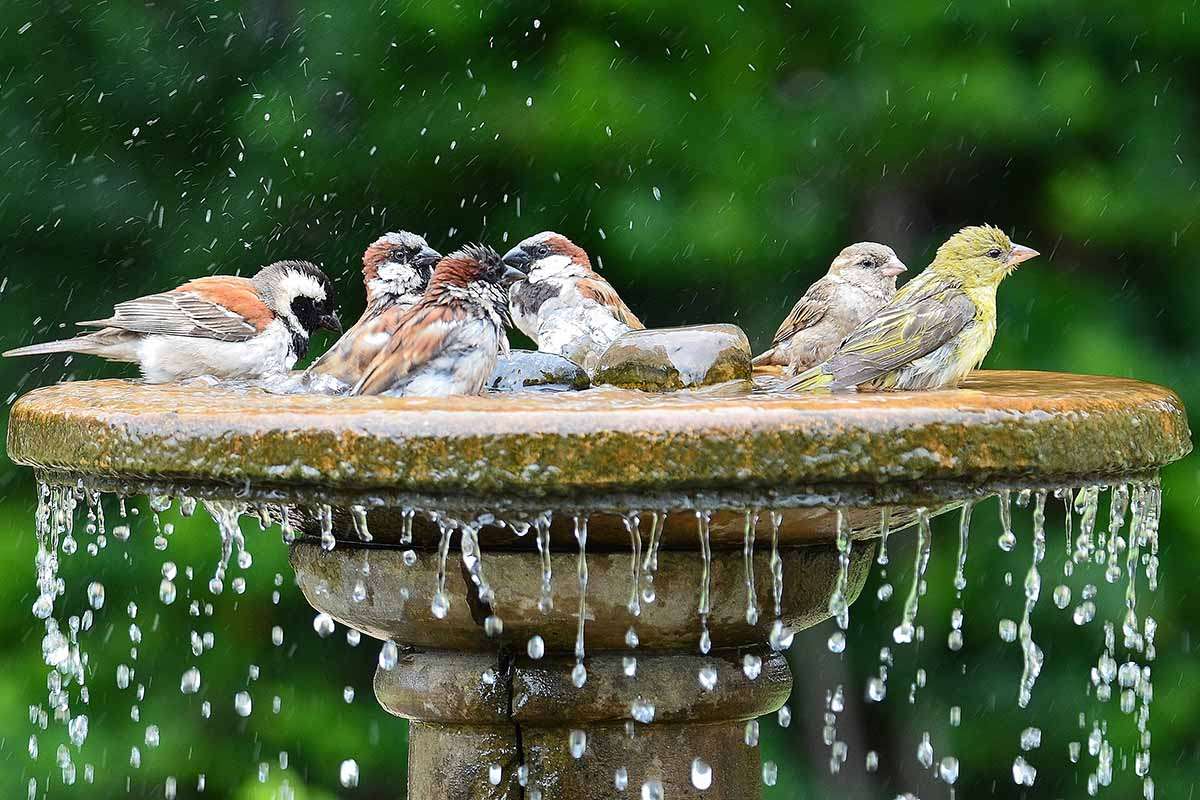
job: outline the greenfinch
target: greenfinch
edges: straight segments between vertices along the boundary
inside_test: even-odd
[[[963,378],[983,361],[993,342],[997,324],[996,294],[999,283],[1022,263],[1040,254],[1036,250],[1014,243],[999,229],[988,225],[963,228],[940,246],[931,265],[897,292],[893,300],[851,332],[827,360],[803,373],[785,388],[793,391],[867,389],[884,390],[927,390],[957,387]]]
[[[797,374],[827,359],[849,333],[893,298],[896,293],[896,278],[907,269],[891,247],[871,242],[859,242],[843,249],[832,263],[826,275],[813,284],[795,305],[776,333],[771,348],[752,360],[755,365],[780,365]]]

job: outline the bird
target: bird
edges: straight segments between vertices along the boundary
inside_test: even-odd
[[[563,235],[548,230],[525,239],[504,254],[504,262],[527,273],[527,277],[515,284],[510,291],[510,305],[515,325],[534,342],[538,350],[563,356],[592,372],[604,350],[621,334],[645,327],[623,301],[610,283],[593,270],[587,253]]]
[[[137,363],[146,382],[155,384],[204,377],[227,381],[261,380],[284,375],[308,352],[312,333],[321,329],[341,333],[341,324],[337,316],[333,284],[319,267],[307,261],[287,260],[266,265],[252,278],[224,275],[195,278],[174,289],[119,303],[109,318],[77,323],[83,327],[100,329],[69,339],[31,345],[2,353],[7,357],[69,352],[99,356],[111,361]]]
[[[1037,250],[1015,243],[999,228],[987,225],[964,227],[941,245],[929,267],[899,290],[893,300],[851,332],[827,360],[805,372],[783,388],[794,391],[825,389],[928,390],[957,387],[967,374],[982,363],[993,342],[997,325],[996,294],[999,283],[1022,263],[1039,255]]]
[[[843,249],[834,260],[825,276],[813,283],[792,309],[775,334],[771,348],[753,359],[753,364],[786,366],[794,375],[822,362],[832,354],[844,337],[893,298],[896,292],[896,278],[907,269],[891,247],[873,242],[859,242]]]
[[[405,312],[420,300],[428,284],[434,267],[441,259],[441,254],[429,246],[423,237],[406,231],[388,233],[374,241],[363,254],[363,278],[366,295],[366,308],[361,316],[330,349],[310,365],[305,375],[308,390],[335,393],[351,388],[374,358],[388,342]]]
[[[351,395],[438,396],[479,394],[494,369],[500,352],[507,351],[506,329],[512,325],[508,305],[508,288],[526,275],[503,262],[496,250],[484,245],[468,245],[445,256],[435,268],[428,287],[421,299],[403,315],[389,341],[366,369],[351,391]]]

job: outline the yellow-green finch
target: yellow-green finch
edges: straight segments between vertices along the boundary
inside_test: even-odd
[[[1001,281],[1023,262],[1040,254],[1036,250],[1014,243],[1000,229],[987,225],[963,228],[940,247],[929,267],[899,290],[894,299],[850,333],[829,359],[802,374],[786,388],[799,391],[826,389],[926,390],[956,387],[966,375],[983,361],[993,342],[996,329],[996,291]]]
[[[792,374],[797,374],[827,359],[836,349],[845,336],[874,314],[896,295],[896,277],[907,269],[890,247],[872,242],[859,242],[843,249],[832,263],[826,275],[813,284],[795,305],[776,333],[771,348],[754,359],[754,365],[780,365],[788,367]]]

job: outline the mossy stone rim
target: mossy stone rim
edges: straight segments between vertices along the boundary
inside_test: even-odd
[[[1190,452],[1190,432],[1181,399],[1168,389],[1128,379],[1047,373],[985,371],[974,374],[959,390],[923,393],[804,395],[758,393],[736,397],[655,395],[612,389],[553,395],[525,394],[442,399],[416,398],[285,396],[188,385],[153,386],[114,380],[60,384],[31,392],[13,406],[8,434],[9,458],[59,477],[82,475],[118,480],[305,490],[540,498],[609,493],[708,492],[822,486],[902,487],[914,483],[1090,479],[1150,472]]]

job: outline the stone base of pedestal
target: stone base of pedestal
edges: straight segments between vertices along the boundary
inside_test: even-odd
[[[755,736],[747,744],[746,722],[779,709],[791,690],[791,676],[783,656],[769,651],[732,649],[703,654],[638,653],[635,673],[625,674],[625,654],[603,653],[587,660],[589,680],[579,688],[570,679],[573,659],[564,656],[536,660],[441,652],[404,652],[393,669],[379,669],[375,682],[377,698],[388,711],[410,719],[409,796],[417,800],[479,800],[522,796],[518,790],[524,780],[525,796],[586,800],[613,797],[620,772],[635,798],[644,781],[661,782],[667,797],[752,798],[758,794],[762,768]],[[712,785],[702,793],[692,782],[692,763],[698,757],[712,770]],[[743,654],[762,659],[761,671],[751,679],[742,668]],[[707,667],[714,683],[702,688],[697,675]]]

